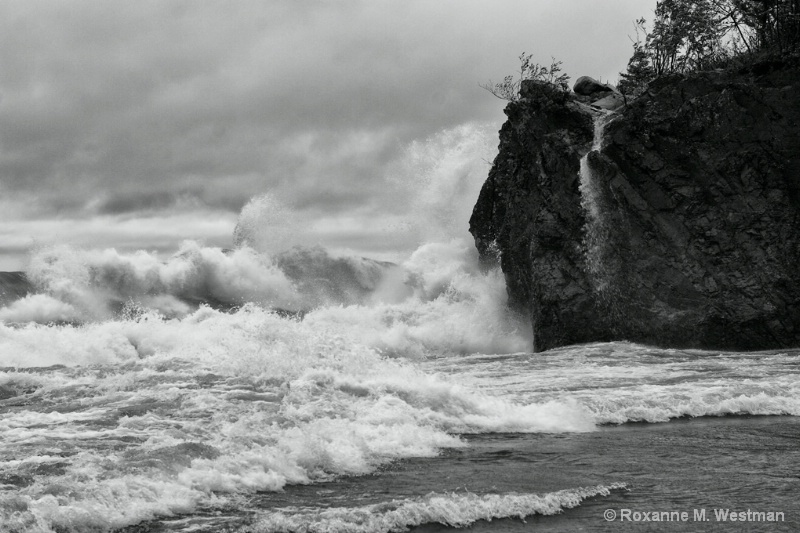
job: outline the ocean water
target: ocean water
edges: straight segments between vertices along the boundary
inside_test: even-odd
[[[281,261],[245,248],[227,252],[189,242],[167,262],[146,254],[57,248],[38,251],[27,274],[40,291],[0,308],[0,530],[9,532],[160,531],[210,532],[335,531],[557,531],[635,529],[789,530],[798,525],[800,477],[800,359],[797,351],[729,353],[657,349],[626,343],[584,345],[530,355],[526,327],[506,310],[504,281],[498,271],[481,271],[471,245],[455,240],[422,246],[402,265],[333,257],[321,250],[295,250]],[[706,510],[711,521],[661,524],[604,520],[605,510],[646,512]],[[785,513],[780,523],[717,523],[713,509]],[[299,279],[327,269],[297,260],[340,265],[338,279]],[[347,305],[330,300],[347,293]],[[215,301],[217,309],[197,301]]]
[[[464,127],[411,146],[396,170],[413,192],[406,195],[423,244],[405,258],[392,263],[326,250],[296,228],[303,223],[269,196],[256,198],[242,210],[231,251],[186,241],[169,259],[145,251],[85,250],[59,246],[34,250],[23,277],[5,272],[0,279],[0,532],[211,532],[588,531],[794,531],[800,527],[800,350],[736,353],[659,349],[626,343],[583,345],[532,355],[530,326],[507,309],[503,274],[481,267],[470,239],[459,235],[485,175],[486,149],[494,135]],[[777,522],[730,521],[748,512],[783,513]],[[668,523],[651,521],[662,512],[678,514]]]

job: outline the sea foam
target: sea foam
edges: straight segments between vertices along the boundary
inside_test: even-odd
[[[798,350],[754,353],[725,353],[701,351],[661,349],[621,342],[568,347],[550,352],[545,356],[517,354],[499,355],[450,356],[420,363],[427,372],[457,373],[462,384],[520,403],[538,404],[545,401],[574,402],[586,411],[595,424],[620,424],[630,422],[665,422],[673,418],[736,415],[800,415],[800,369],[797,365]]]
[[[252,303],[230,313],[203,307],[185,317],[168,319],[152,311],[76,326],[0,326],[0,385],[11,397],[2,404],[26,406],[5,411],[0,436],[6,445],[0,460],[0,474],[20,476],[12,499],[0,499],[0,521],[5,524],[31,524],[20,531],[112,529],[149,519],[221,505],[243,493],[280,490],[290,484],[319,482],[343,475],[364,475],[391,461],[407,457],[434,457],[441,449],[465,446],[458,434],[497,431],[533,432],[590,431],[594,426],[585,409],[573,402],[517,403],[462,386],[422,370],[404,357],[389,358],[379,343],[369,344],[361,321],[350,328],[312,313],[303,320],[283,317]],[[47,468],[18,462],[32,448],[63,458]]]
[[[553,515],[578,506],[584,499],[600,496],[608,496],[612,491],[625,489],[625,485],[620,483],[604,486],[570,489],[544,494],[496,494],[448,493],[442,494],[432,493],[422,498],[398,500],[362,507],[315,509],[286,508],[261,516],[253,526],[248,526],[247,530],[259,533],[300,532],[354,533],[377,533],[406,531],[411,527],[427,524],[439,524],[459,528],[466,527],[480,520],[490,521],[495,519],[510,518],[522,519],[534,515]]]

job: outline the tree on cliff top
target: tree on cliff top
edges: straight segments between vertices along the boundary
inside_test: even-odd
[[[641,39],[642,33],[646,34],[645,27],[645,19],[641,17],[635,24],[637,37],[633,44],[634,52],[628,63],[626,72],[620,73],[620,77],[617,87],[620,92],[627,96],[638,97],[649,82],[656,76],[650,61],[650,53]]]
[[[721,3],[730,4],[731,10],[736,13],[743,23],[753,29],[755,33],[755,47],[762,50],[774,50],[781,53],[796,50],[800,47],[800,0],[732,0]]]
[[[519,56],[520,64],[520,71],[518,79],[511,75],[505,77],[502,82],[494,83],[490,80],[487,84],[478,84],[483,88],[498,98],[514,102],[520,100],[520,90],[523,81],[530,80],[543,82],[562,92],[569,92],[569,76],[561,72],[561,62],[551,58],[551,65],[548,67],[532,62],[532,54],[523,53]]]
[[[628,64],[627,71],[621,74],[620,89],[623,94],[637,96],[649,82],[656,77],[673,72],[684,72],[706,68],[728,55],[728,51],[722,40],[729,29],[721,22],[718,12],[720,2],[725,0],[659,0],[655,10],[652,30],[647,32],[644,17],[636,22],[637,39],[634,43],[634,52]],[[641,38],[641,33],[645,35],[644,42]]]
[[[684,0],[662,0],[657,3],[652,31],[647,36],[647,46],[651,51],[652,66],[657,76],[672,72],[683,72],[703,69],[727,54],[721,40],[726,33],[726,29],[717,18],[715,3],[711,0],[690,1]]]
[[[655,11],[652,30],[647,33],[644,18],[636,21],[637,39],[634,43],[634,51],[625,73],[620,74],[620,90],[627,95],[638,95],[650,80],[666,74],[706,69],[744,53],[767,52],[785,53],[800,48],[800,0],[658,0]],[[646,35],[643,42],[640,37],[640,31]]]

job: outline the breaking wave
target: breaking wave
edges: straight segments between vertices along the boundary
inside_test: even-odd
[[[167,260],[147,251],[83,250],[62,246],[36,250],[25,276],[10,274],[0,280],[0,526],[18,532],[107,531],[155,519],[227,509],[256,516],[256,531],[397,531],[432,522],[461,528],[480,520],[554,514],[624,486],[611,485],[542,494],[436,494],[369,506],[319,509],[286,508],[270,513],[247,508],[247,495],[370,473],[397,459],[436,456],[444,449],[466,447],[465,433],[568,433],[593,431],[597,425],[636,421],[661,422],[677,417],[735,414],[800,414],[800,371],[796,353],[730,354],[656,349],[624,343],[577,346],[532,356],[530,326],[508,311],[503,273],[480,267],[474,246],[463,235],[463,199],[475,197],[475,151],[482,150],[482,137],[453,132],[411,147],[404,164],[420,175],[424,201],[415,203],[424,243],[397,264],[333,252],[296,237],[281,208],[268,196],[256,198],[243,209],[234,237],[236,247],[228,250],[187,241]]]
[[[262,517],[247,529],[257,533],[300,532],[323,531],[329,533],[382,533],[406,531],[411,527],[427,524],[440,524],[452,527],[466,527],[480,520],[490,521],[494,519],[513,518],[523,519],[533,515],[554,515],[578,506],[584,499],[601,496],[608,496],[612,490],[625,490],[625,484],[619,484],[563,490],[542,495],[532,494],[440,494],[432,493],[422,498],[398,500],[381,504],[352,508],[304,509],[286,508]]]
[[[742,415],[800,415],[800,369],[797,350],[754,353],[724,353],[694,350],[661,349],[621,342],[569,347],[551,351],[546,356],[509,355],[450,357],[425,362],[421,365],[428,372],[458,373],[460,382],[472,388],[486,391],[520,403],[533,403],[551,400],[576,403],[585,409],[595,424],[621,424],[629,422],[657,423],[683,417]]]
[[[442,449],[466,446],[460,434],[492,432],[584,432],[595,428],[586,410],[575,402],[514,403],[419,369],[418,361],[447,354],[522,351],[531,343],[526,328],[507,310],[504,280],[499,271],[482,271],[471,242],[453,233],[450,217],[435,216],[421,229],[437,228],[438,242],[427,242],[398,264],[329,251],[298,235],[280,206],[267,196],[254,199],[242,211],[230,250],[187,241],[168,259],[148,251],[87,250],[58,246],[35,250],[25,274],[3,278],[0,330],[0,524],[15,531],[82,531],[120,528],[151,519],[235,505],[247,494],[369,473],[398,458],[436,456]],[[429,200],[427,210],[438,210],[474,193],[481,180],[472,150],[484,140],[469,129],[412,147],[408,157],[429,184],[402,193],[411,197],[434,187],[440,201]],[[440,159],[432,156],[443,144],[456,146]]]
[[[228,251],[187,241],[175,255],[163,262],[148,252],[124,254],[114,250],[76,250],[65,246],[41,250],[33,257],[26,275],[37,291],[0,308],[0,319],[7,324],[87,324],[125,318],[152,309],[167,318],[185,318],[205,304],[228,312],[249,303],[303,317],[310,325],[345,328],[349,336],[386,354],[415,357],[436,353],[506,352],[523,351],[530,345],[526,326],[507,311],[504,279],[499,271],[482,272],[473,248],[459,239],[444,243],[424,244],[400,265],[351,256],[335,257],[321,248],[293,248],[272,258],[246,247]]]
[[[2,405],[25,405],[25,410],[8,409],[0,423],[5,456],[15,460],[0,462],[0,479],[10,480],[14,490],[0,495],[0,521],[5,524],[38,524],[43,528],[71,530],[113,528],[217,505],[243,492],[280,490],[288,484],[319,482],[338,476],[365,474],[390,461],[405,457],[433,457],[443,448],[465,446],[458,434],[502,431],[525,432],[591,431],[594,426],[586,411],[574,402],[560,403],[520,404],[471,390],[423,371],[405,360],[388,358],[348,336],[345,330],[316,316],[293,321],[251,304],[229,314],[204,307],[182,319],[166,319],[150,311],[125,319],[74,326],[0,326],[0,351],[5,368],[0,374]],[[42,452],[25,459],[24,451],[33,445]]]

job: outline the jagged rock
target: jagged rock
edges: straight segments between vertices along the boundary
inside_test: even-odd
[[[598,108],[608,110],[616,110],[625,105],[625,99],[620,93],[616,92],[612,92],[602,98],[591,102],[591,105]]]
[[[604,84],[588,76],[581,76],[576,81],[573,87],[573,90],[576,94],[584,96],[590,96],[596,93],[610,92],[615,92],[614,88],[608,84]]]
[[[511,305],[531,316],[536,351],[582,342],[627,340],[664,346],[751,350],[800,346],[800,129],[800,63],[790,61],[778,66],[741,73],[712,72],[668,77],[652,82],[647,93],[608,118],[602,149],[590,152],[594,138],[593,119],[602,114],[572,95],[560,100],[543,95],[508,104],[507,119],[500,132],[500,148],[469,223],[481,256],[489,261],[499,251]]]

